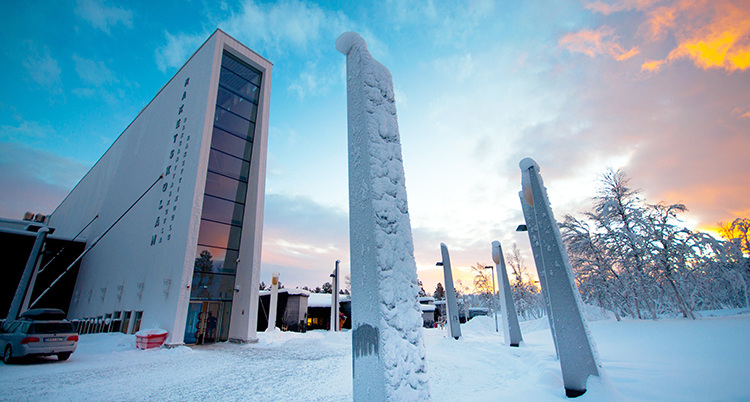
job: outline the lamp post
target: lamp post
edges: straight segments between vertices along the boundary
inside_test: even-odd
[[[488,268],[492,270],[493,293],[493,301],[497,295],[496,290],[495,279],[494,270],[494,266],[485,266],[484,269],[488,269]],[[497,313],[493,302],[493,307],[492,307],[494,315],[496,327],[496,332],[499,332],[497,317]]]
[[[338,280],[339,274],[339,267],[340,261],[336,260],[335,264],[335,268],[333,272],[330,276],[332,279],[332,291],[331,310],[329,330],[332,332],[336,332],[340,330],[338,322],[339,322],[339,297],[338,293],[339,289],[339,284]]]

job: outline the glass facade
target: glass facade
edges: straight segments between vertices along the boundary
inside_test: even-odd
[[[191,292],[191,298],[185,336],[185,343],[201,343],[227,340],[229,321],[243,220],[260,89],[261,73],[225,52],[222,59],[208,168]]]

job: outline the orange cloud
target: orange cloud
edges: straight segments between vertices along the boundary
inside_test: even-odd
[[[645,60],[647,61],[642,64],[641,69],[643,71],[654,72],[658,72],[662,65],[666,64],[666,61],[662,60]]]
[[[731,114],[733,116],[737,116],[737,119],[750,118],[750,107],[748,108],[742,108],[738,107],[734,109],[733,110]]]
[[[648,41],[661,41],[668,35],[672,36],[677,43],[663,60],[646,60],[641,67],[641,71],[656,72],[666,64],[681,59],[689,59],[699,68],[706,70],[713,68],[729,71],[744,70],[750,67],[750,2],[743,0],[622,0],[609,4],[596,1],[588,4],[586,8],[606,15],[617,12],[631,10],[642,11],[645,15],[645,20],[640,26],[638,32]]]
[[[593,57],[604,54],[610,56],[619,61],[626,60],[636,55],[641,51],[636,47],[626,51],[619,45],[618,41],[619,37],[614,36],[614,29],[607,26],[603,26],[595,30],[582,30],[578,32],[568,34],[559,40],[559,45],[574,53],[581,53]]]
[[[641,10],[660,2],[660,0],[623,0],[617,1],[611,4],[604,3],[598,0],[586,5],[585,8],[607,15],[617,12],[630,10],[632,9]]]

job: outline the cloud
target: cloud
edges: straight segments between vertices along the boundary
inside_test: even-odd
[[[119,82],[114,73],[101,61],[96,61],[82,58],[75,54],[73,54],[72,58],[75,64],[75,70],[84,83],[95,86],[101,86],[105,84],[113,84]]]
[[[323,94],[327,93],[330,88],[336,81],[338,77],[333,76],[330,72],[321,72],[316,63],[307,62],[304,67],[300,72],[297,78],[292,81],[288,88],[291,92],[296,92],[302,101],[307,95]]]
[[[75,14],[80,18],[90,23],[94,28],[99,29],[110,35],[110,28],[122,23],[126,28],[132,28],[132,22],[133,12],[120,7],[109,7],[105,5],[105,1],[91,0],[78,0],[75,10]]]
[[[46,45],[40,48],[32,41],[25,42],[29,48],[29,53],[22,63],[32,81],[36,83],[41,88],[47,90],[53,95],[62,95],[63,92],[61,78],[61,70],[56,59],[51,57],[50,50]]]
[[[297,0],[285,0],[275,3],[261,3],[250,0],[243,0],[236,10],[231,11],[227,17],[218,19],[214,24],[254,50],[277,59],[290,52],[297,54],[320,53],[320,40],[326,41],[324,45],[333,51],[332,43],[339,34],[347,30],[352,25],[343,13],[325,10],[316,4]],[[212,33],[206,31],[192,35],[182,33],[173,35],[166,31],[167,43],[156,50],[156,58],[159,69],[163,71],[181,66],[192,52]],[[305,90],[311,82],[315,82],[315,77],[301,76],[293,90]],[[378,48],[379,43],[372,35],[367,41],[371,48]]]
[[[0,205],[0,216],[13,219],[20,219],[26,211],[45,214],[50,214],[91,167],[71,158],[63,157],[41,150],[21,145],[4,142],[0,142],[0,172],[0,186],[5,194],[13,194],[13,197],[7,197]]]
[[[738,119],[750,118],[750,107],[735,107],[737,108],[733,109],[731,115],[733,116],[737,116],[737,120]]]
[[[673,42],[668,44],[668,54],[662,58],[647,57],[640,67],[643,72],[655,73],[674,61],[688,59],[697,67],[705,70],[712,69],[722,69],[729,72],[747,69],[750,65],[750,3],[741,1],[723,0],[667,0],[657,1],[635,0],[622,0],[609,4],[598,1],[588,4],[586,8],[606,15],[637,9],[645,18],[637,30],[646,42],[664,42],[668,39]]]
[[[619,37],[614,35],[614,29],[607,26],[603,26],[595,30],[583,30],[573,33],[569,33],[559,40],[558,44],[573,53],[581,53],[593,57],[600,55],[608,55],[619,61],[626,60],[636,55],[640,52],[638,48],[634,47],[626,51],[619,45],[618,40]]]
[[[288,286],[318,286],[331,279],[321,273],[326,271],[326,267],[333,269],[334,262],[339,259],[347,268],[349,257],[349,238],[348,213],[339,209],[325,206],[301,196],[273,194],[266,194],[265,209],[262,265],[263,275],[270,279],[271,272],[282,272],[281,280]]]
[[[167,43],[163,46],[159,47],[155,50],[155,57],[157,65],[160,71],[165,72],[169,68],[178,68],[182,66],[195,51],[208,37],[208,33],[205,32],[192,35],[184,34],[173,35],[165,30],[165,35]]]
[[[276,53],[284,53],[289,49],[306,52],[312,43],[316,43],[323,37],[334,40],[337,35],[345,30],[344,26],[348,25],[346,17],[340,13],[334,13],[325,11],[316,4],[303,1],[287,0],[272,4],[257,3],[251,0],[243,2],[240,10],[218,26],[252,46]]]
[[[588,4],[584,8],[607,15],[617,12],[631,10],[633,9],[640,10],[659,2],[659,0],[622,0],[616,1],[611,4],[608,4],[598,0]]]
[[[37,123],[38,122],[21,120],[20,116],[16,115],[13,117],[18,120],[18,126],[8,125],[4,125],[0,126],[0,140],[5,142],[26,143],[33,141],[49,139],[53,137],[57,134],[54,127]]]
[[[587,82],[579,82],[571,87],[569,97],[554,119],[526,128],[525,138],[529,138],[521,152],[537,155],[558,217],[561,197],[581,191],[581,184],[560,186],[574,176],[584,179],[588,169],[602,169],[615,161],[631,176],[636,187],[640,187],[647,202],[685,203],[690,210],[691,222],[703,227],[750,213],[746,200],[750,197],[750,189],[739,184],[750,182],[750,160],[745,156],[750,146],[750,119],[743,117],[750,111],[747,95],[750,91],[747,72],[739,74],[707,74],[687,63],[676,64],[647,80],[629,79],[625,72],[631,67],[621,63],[603,63],[595,65],[565,65],[568,70],[561,78],[572,81],[575,76],[587,76]],[[588,206],[583,202],[577,210],[571,205],[564,206],[565,212],[576,213]]]

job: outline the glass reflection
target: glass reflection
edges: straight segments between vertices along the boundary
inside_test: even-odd
[[[220,175],[212,172],[208,172],[206,183],[205,194],[212,195],[229,200],[233,200],[244,204],[247,191],[247,184],[243,182]]]
[[[215,113],[214,125],[224,130],[244,138],[251,138],[253,137],[255,125],[250,121],[224,109],[218,106],[217,105]]]
[[[247,81],[236,74],[222,67],[220,74],[220,85],[224,86],[239,95],[256,103],[258,102],[259,92],[259,86]]]
[[[241,227],[220,223],[210,221],[202,219],[199,232],[198,243],[203,245],[238,250],[240,241]]]
[[[235,278],[235,275],[217,274],[204,271],[200,271],[196,269],[193,275],[190,298],[193,300],[231,300],[233,295]]]
[[[195,270],[200,270],[205,272],[222,273],[235,273],[236,271],[237,261],[239,252],[236,250],[227,250],[227,249],[198,245],[195,258]]]
[[[252,102],[245,99],[232,93],[220,86],[217,95],[217,105],[223,108],[254,122],[257,114],[257,105]]]
[[[212,149],[211,148],[210,153],[208,170],[220,174],[247,182],[249,173],[249,168],[250,166],[248,162]]]
[[[222,59],[222,67],[226,68],[239,75],[244,79],[253,83],[258,86],[260,85],[260,77],[261,73],[253,68],[248,66],[244,63],[238,61],[232,56],[224,52]]]
[[[249,161],[251,160],[252,146],[252,142],[229,133],[214,126],[212,140],[211,144],[212,148],[216,149],[229,154]]]
[[[202,213],[202,218],[210,220],[234,225],[241,226],[243,218],[244,208],[243,204],[233,202],[205,194]]]

